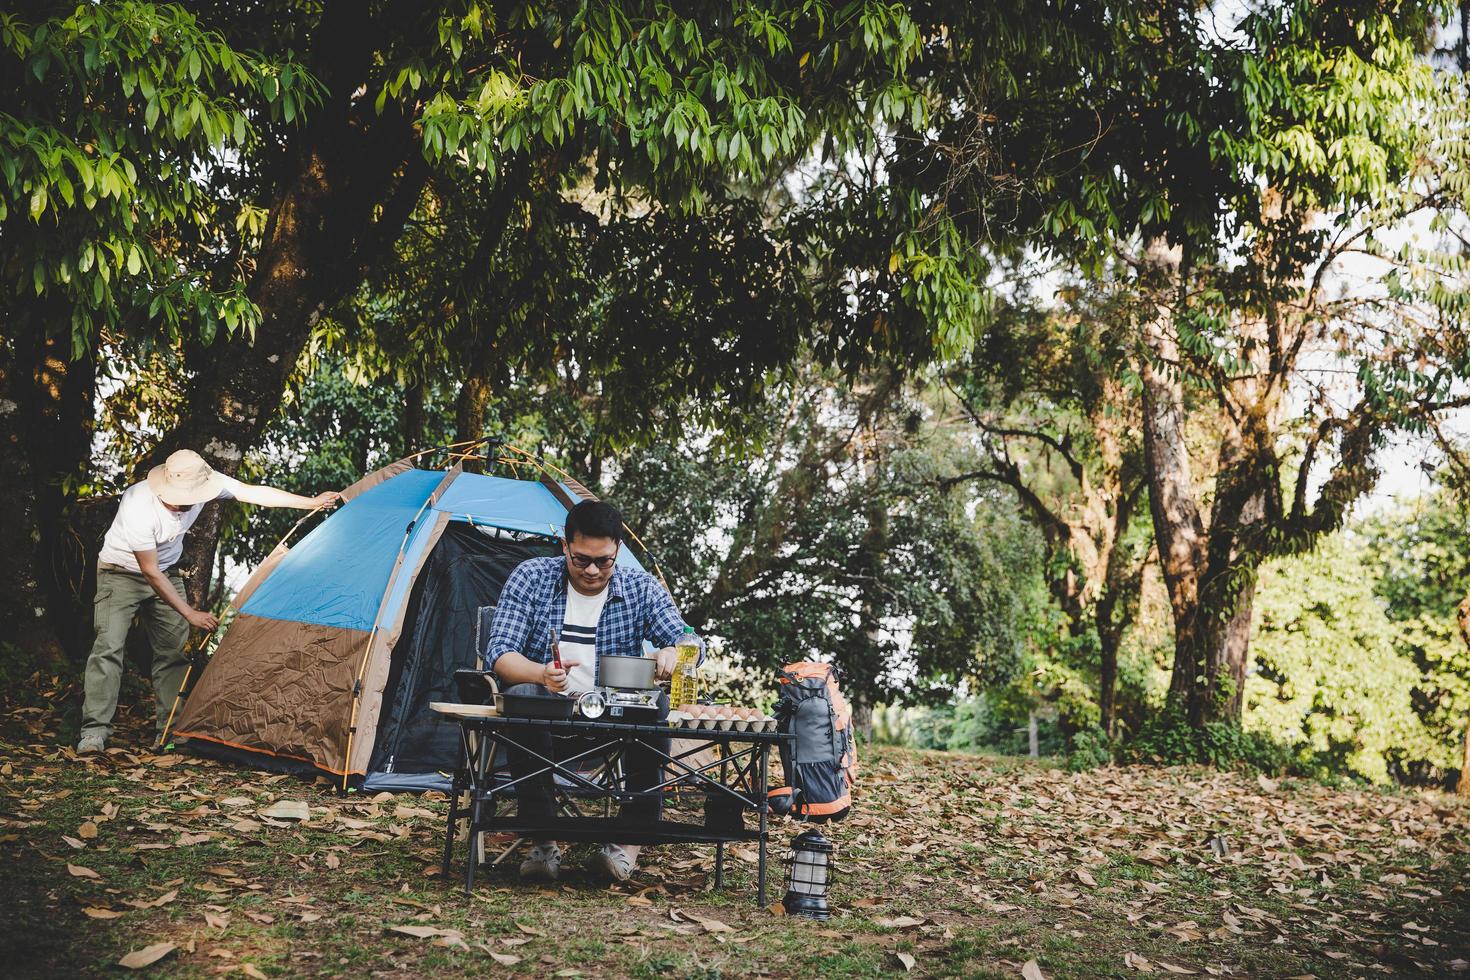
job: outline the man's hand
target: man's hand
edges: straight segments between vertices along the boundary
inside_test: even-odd
[[[544,665],[541,684],[554,693],[563,693],[566,689],[568,684],[570,668],[578,665],[579,661],[563,659],[561,668],[549,663]]]
[[[663,680],[670,679],[677,664],[678,655],[676,647],[670,646],[657,651],[655,655],[656,663],[656,679]]]
[[[212,631],[218,627],[219,621],[215,616],[209,613],[194,609],[190,609],[184,616],[192,627],[203,630]]]
[[[331,491],[325,491],[316,495],[311,499],[314,509],[327,508],[335,506],[342,502],[343,498],[339,492]]]

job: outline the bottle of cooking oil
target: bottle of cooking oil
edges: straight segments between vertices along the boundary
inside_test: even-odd
[[[675,706],[695,703],[699,694],[698,673],[698,663],[702,645],[693,628],[685,625],[683,634],[674,644],[677,656],[670,687],[670,703]]]

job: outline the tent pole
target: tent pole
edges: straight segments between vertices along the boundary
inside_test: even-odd
[[[168,738],[177,709],[184,696],[197,657],[212,636],[214,631],[206,631],[190,652],[186,672],[174,699],[166,722],[159,739],[158,751],[163,751],[167,745]]]
[[[345,797],[348,792],[348,782],[350,774],[350,754],[357,721],[361,690],[361,681],[378,629],[376,623],[369,636],[360,665],[353,692],[353,700],[343,765],[343,775],[340,795]]]

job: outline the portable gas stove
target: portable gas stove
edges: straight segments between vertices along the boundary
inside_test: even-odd
[[[604,717],[621,719],[638,723],[653,723],[657,719],[659,695],[658,689],[635,689],[608,687],[597,687],[579,696],[577,708],[581,716],[590,720]]]

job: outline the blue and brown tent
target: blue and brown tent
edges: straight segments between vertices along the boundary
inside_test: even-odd
[[[503,478],[451,469],[426,471],[402,460],[369,475],[343,492],[347,502],[293,547],[278,546],[232,601],[238,612],[181,711],[175,730],[192,751],[283,771],[321,774],[369,789],[409,790],[445,788],[459,751],[457,730],[428,709],[430,701],[455,701],[454,670],[478,665],[480,625],[514,567],[527,558],[554,552],[569,507],[590,493],[572,480]],[[619,552],[618,564],[639,567],[626,547]]]

